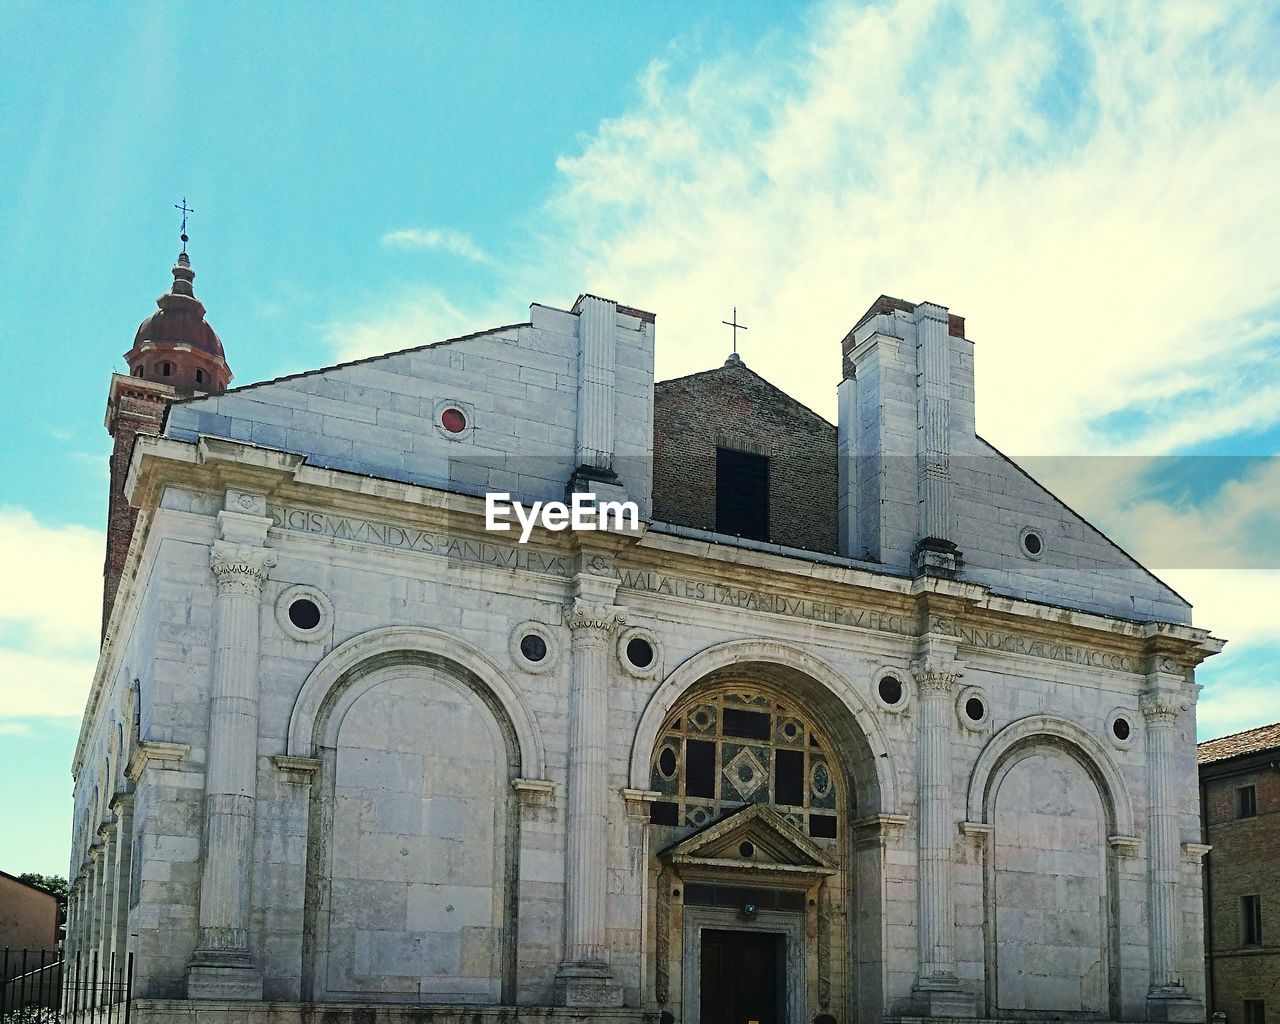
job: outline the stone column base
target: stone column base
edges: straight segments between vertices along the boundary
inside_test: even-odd
[[[256,1001],[263,999],[263,976],[246,952],[213,950],[215,951],[196,950],[187,969],[187,995],[189,999]]]
[[[958,979],[947,978],[919,981],[912,991],[915,1012],[923,1017],[944,1018],[973,1018],[977,1016],[976,996],[962,987]]]
[[[603,965],[564,965],[558,971],[555,980],[555,992],[556,1004],[567,1008],[586,1007],[621,1007],[624,1003],[622,986],[614,982],[608,967]]]
[[[1173,986],[1168,988],[1154,989],[1149,993],[1147,1000],[1147,1017],[1150,1022],[1203,1022],[1206,1018],[1205,1008],[1200,1001],[1188,995],[1182,986]]]

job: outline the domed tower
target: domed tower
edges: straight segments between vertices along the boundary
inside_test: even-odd
[[[175,399],[225,391],[232,378],[219,337],[205,319],[205,307],[193,294],[194,275],[187,252],[184,222],[183,248],[172,271],[174,281],[169,291],[157,299],[158,310],[142,322],[125,357],[130,375],[112,374],[104,425],[115,440],[111,460],[102,629],[105,633],[131,541],[136,515],[123,490],[137,433],[159,433],[169,404]]]
[[[131,349],[124,355],[132,377],[169,385],[179,397],[189,397],[197,393],[218,393],[225,390],[232,377],[220,339],[205,319],[205,306],[194,296],[193,285],[194,274],[185,246],[172,270],[174,280],[169,292],[157,298],[158,310],[140,324]]]

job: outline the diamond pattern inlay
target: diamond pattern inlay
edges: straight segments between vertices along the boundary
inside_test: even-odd
[[[768,781],[767,768],[750,749],[742,749],[723,767],[723,774],[729,785],[744,800],[750,800]]]

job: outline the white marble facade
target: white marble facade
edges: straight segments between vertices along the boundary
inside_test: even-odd
[[[841,556],[824,556],[650,523],[654,321],[590,295],[568,312],[535,305],[527,324],[175,404],[163,435],[138,440],[127,487],[140,516],[77,746],[69,951],[135,956],[139,1019],[298,1020],[323,1003],[333,1019],[391,1019],[425,1003],[468,1018],[699,1020],[702,931],[768,932],[784,945],[781,1020],[869,1021],[905,1017],[1203,1019],[1193,668],[1221,644],[1191,624],[1188,605],[973,435],[973,345],[947,332],[946,311],[930,304],[868,317],[850,337],[840,398]],[[484,530],[484,491],[555,500],[584,472],[611,495],[636,499],[646,520],[635,533],[536,533],[528,545]],[[714,785],[692,781],[695,756],[715,757]],[[462,411],[465,430],[441,429],[442,409]],[[764,895],[752,914],[732,902],[741,891]],[[650,643],[649,664],[628,653],[634,639]],[[1035,558],[1021,544],[1027,529],[1043,539]],[[785,760],[804,792],[781,779]]]

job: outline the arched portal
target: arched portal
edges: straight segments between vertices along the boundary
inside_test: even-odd
[[[510,999],[514,989],[518,810],[511,783],[521,775],[522,752],[541,748],[526,719],[519,730],[501,694],[504,682],[463,645],[417,634],[358,638],[333,653],[312,674],[295,704],[290,733],[290,751],[321,761],[310,798],[303,960],[304,997],[318,1001],[494,1003]]]
[[[893,786],[888,754],[860,697],[836,671],[811,654],[775,643],[736,642],[702,652],[675,670],[651,700],[638,725],[632,760],[632,786],[654,793],[650,823],[653,991],[656,1002],[682,1020],[708,1019],[719,1011],[746,1019],[809,1020],[826,1013],[842,1021],[880,1013],[883,974],[880,815],[897,808],[885,805],[884,791]]]

